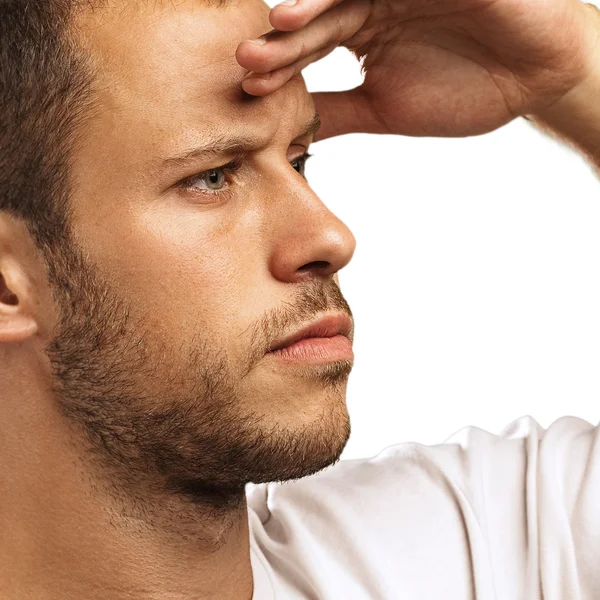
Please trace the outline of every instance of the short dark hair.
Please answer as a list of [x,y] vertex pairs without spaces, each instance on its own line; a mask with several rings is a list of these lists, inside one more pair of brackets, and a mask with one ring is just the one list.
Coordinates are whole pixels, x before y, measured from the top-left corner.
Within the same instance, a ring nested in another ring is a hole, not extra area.
[[82,0],[0,0],[0,209],[23,221],[45,258],[53,255],[68,239],[68,223],[70,187],[68,166],[72,146],[80,124],[91,104],[91,85],[93,73],[90,64],[70,33],[70,23]]

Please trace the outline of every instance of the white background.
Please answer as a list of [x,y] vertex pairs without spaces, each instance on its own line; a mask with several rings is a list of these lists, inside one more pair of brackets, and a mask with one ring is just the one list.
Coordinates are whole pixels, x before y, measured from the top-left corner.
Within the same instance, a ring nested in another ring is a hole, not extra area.
[[[600,183],[587,163],[574,151],[520,119],[491,134],[470,138],[448,139],[352,134],[315,143],[307,167],[307,179],[329,209],[350,227],[358,242],[353,261],[339,273],[341,288],[355,316],[355,366],[349,380],[347,399],[353,433],[341,459],[369,457],[390,445],[406,441],[437,444],[462,427],[472,424],[497,434],[514,419],[529,414],[545,428],[561,415],[575,415],[596,424],[600,419]],[[350,89],[362,82],[359,64],[346,49],[340,48],[303,72],[309,91]]]

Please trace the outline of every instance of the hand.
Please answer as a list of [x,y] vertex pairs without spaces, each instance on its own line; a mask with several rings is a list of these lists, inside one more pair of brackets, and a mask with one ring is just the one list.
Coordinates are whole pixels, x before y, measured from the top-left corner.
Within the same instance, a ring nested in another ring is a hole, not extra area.
[[260,46],[244,40],[238,47],[235,55],[240,65],[252,71],[242,84],[247,93],[260,96],[272,93],[309,64],[323,57],[340,45],[349,48],[358,59],[364,59],[365,78],[362,86],[343,92],[321,92],[312,94],[323,124],[314,141],[351,132],[388,133],[418,136],[463,136],[483,134],[499,127],[521,115],[533,114],[549,107],[599,69],[600,14],[595,7],[576,0],[299,0],[295,6],[278,5],[271,10],[270,21],[275,29],[262,37],[268,42]]

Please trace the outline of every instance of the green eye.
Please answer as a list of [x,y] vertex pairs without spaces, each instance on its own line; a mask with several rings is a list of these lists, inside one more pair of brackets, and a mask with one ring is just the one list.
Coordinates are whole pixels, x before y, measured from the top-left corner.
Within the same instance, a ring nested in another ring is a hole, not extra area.
[[206,171],[201,172],[180,182],[180,185],[186,189],[196,192],[216,194],[223,191],[228,187],[227,174],[233,175],[239,171],[242,165],[242,161],[239,157],[229,163]]
[[206,182],[208,189],[214,190],[218,190],[222,188],[225,182],[225,175],[222,168],[216,168],[211,170],[207,173]]
[[[182,181],[179,185],[191,191],[209,194],[214,194],[225,193],[230,186],[230,182],[227,181],[227,174],[232,175],[240,171],[242,164],[242,159],[238,157],[233,161],[227,164],[197,174]],[[291,166],[303,177],[305,177],[305,167],[307,159],[312,155],[307,152],[290,162]]]

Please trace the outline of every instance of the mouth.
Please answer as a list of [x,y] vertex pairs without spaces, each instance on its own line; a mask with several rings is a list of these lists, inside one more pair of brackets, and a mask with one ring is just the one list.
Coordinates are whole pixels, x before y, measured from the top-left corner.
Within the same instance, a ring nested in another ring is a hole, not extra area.
[[328,359],[353,358],[351,335],[353,331],[352,321],[348,316],[341,314],[329,314],[291,334],[274,342],[270,347],[268,353],[280,358],[293,359],[316,359],[321,360]]
[[331,337],[306,337],[292,344],[277,350],[271,351],[267,355],[280,362],[301,362],[305,364],[318,364],[326,362],[339,361],[344,360],[353,362],[354,356],[351,339],[343,335],[339,334]]

